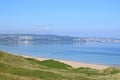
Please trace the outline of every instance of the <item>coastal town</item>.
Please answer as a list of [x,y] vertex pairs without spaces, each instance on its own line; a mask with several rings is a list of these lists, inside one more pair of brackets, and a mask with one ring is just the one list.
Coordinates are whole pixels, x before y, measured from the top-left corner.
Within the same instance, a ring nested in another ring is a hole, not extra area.
[[74,37],[66,36],[52,35],[43,35],[39,34],[41,35],[37,34],[0,34],[0,42],[4,42],[15,43],[25,43],[30,42],[28,43],[33,42],[52,42],[54,43],[58,42],[63,43],[61,42],[66,43],[80,43],[85,42],[83,43],[90,42],[120,42],[120,39],[108,38],[104,38],[90,37]]

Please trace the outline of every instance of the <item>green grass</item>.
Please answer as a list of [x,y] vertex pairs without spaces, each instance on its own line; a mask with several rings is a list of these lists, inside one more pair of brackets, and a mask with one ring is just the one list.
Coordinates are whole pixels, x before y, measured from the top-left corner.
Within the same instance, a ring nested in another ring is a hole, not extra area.
[[101,73],[99,70],[88,68],[90,67],[86,68],[80,67],[81,68],[71,69],[71,72],[80,73],[86,74],[89,75],[102,75],[102,71]]
[[73,68],[69,65],[62,63],[58,61],[52,60],[39,61],[35,59],[31,58],[24,58],[20,56],[18,56],[12,55],[2,51],[0,51],[0,80],[120,80],[120,68],[115,67],[111,67],[104,70],[99,70],[88,68],[82,68],[84,67],[77,68]]
[[[73,68],[71,66],[60,62],[59,61],[51,60],[39,61],[35,59],[31,58],[26,58],[26,60],[30,60],[29,61],[37,64],[40,65],[44,66],[48,68],[61,69],[66,69]],[[53,64],[54,64],[54,65],[53,66]]]

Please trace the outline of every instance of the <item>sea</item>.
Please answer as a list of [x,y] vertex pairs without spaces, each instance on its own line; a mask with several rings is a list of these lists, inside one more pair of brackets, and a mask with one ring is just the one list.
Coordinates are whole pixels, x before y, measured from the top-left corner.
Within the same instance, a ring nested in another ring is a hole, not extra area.
[[73,61],[89,63],[96,64],[109,65],[116,66],[120,66],[120,43],[108,43],[96,42],[93,42],[89,43],[76,43],[72,44],[60,43],[23,43],[15,44],[11,43],[13,44],[5,43],[0,43],[0,50],[3,51],[13,54],[22,55],[24,55],[36,57],[41,57],[46,58],[57,59]]

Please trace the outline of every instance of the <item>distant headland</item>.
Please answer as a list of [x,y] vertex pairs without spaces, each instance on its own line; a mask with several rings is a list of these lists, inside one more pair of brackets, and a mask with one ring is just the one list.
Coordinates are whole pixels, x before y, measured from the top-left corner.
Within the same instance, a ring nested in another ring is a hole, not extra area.
[[55,42],[62,43],[79,43],[86,42],[84,43],[89,42],[120,42],[120,39],[108,38],[104,38],[90,37],[78,37],[64,36],[55,35],[49,34],[45,35],[39,34],[0,34],[0,42],[15,43],[26,43],[41,42],[46,42],[57,43]]

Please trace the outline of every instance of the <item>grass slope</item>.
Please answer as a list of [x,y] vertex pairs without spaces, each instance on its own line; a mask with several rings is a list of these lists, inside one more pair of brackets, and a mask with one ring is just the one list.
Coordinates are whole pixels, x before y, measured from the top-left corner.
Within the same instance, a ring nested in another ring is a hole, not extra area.
[[68,65],[57,61],[51,60],[39,61],[35,59],[31,58],[24,58],[20,56],[17,56],[13,55],[0,51],[0,80],[120,80],[120,70],[119,68],[111,67],[107,69],[103,70],[99,70],[88,68],[72,68],[72,67]]

